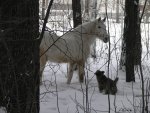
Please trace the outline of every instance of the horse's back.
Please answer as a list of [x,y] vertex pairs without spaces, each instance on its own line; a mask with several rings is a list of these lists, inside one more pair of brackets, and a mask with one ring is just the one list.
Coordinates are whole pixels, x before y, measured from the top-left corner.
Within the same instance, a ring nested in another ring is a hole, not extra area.
[[[86,46],[90,46],[89,45],[85,45],[81,42],[83,41],[81,36],[79,32],[69,32],[64,35],[60,37],[55,34],[50,34],[46,32],[44,35],[42,42],[40,46],[41,50],[48,51],[45,54],[47,58],[47,60],[49,60],[53,62],[63,62],[78,61],[82,59],[84,59],[86,60],[89,54],[89,47]],[[84,45],[85,47],[83,47]]]

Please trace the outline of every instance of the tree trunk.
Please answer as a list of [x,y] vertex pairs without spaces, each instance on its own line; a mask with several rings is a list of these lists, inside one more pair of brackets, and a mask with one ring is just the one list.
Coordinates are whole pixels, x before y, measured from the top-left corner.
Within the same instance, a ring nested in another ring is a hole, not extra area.
[[[122,40],[122,44],[121,47],[122,45],[121,51],[121,55],[120,59],[119,68],[120,69],[124,71],[125,71],[125,63],[126,51],[126,47],[125,40],[124,36]],[[123,15],[121,17],[121,34],[123,34],[123,26],[124,28],[123,23],[124,22],[123,18],[124,12],[123,11],[121,12]],[[123,3],[122,2],[122,4],[123,4]]]
[[81,7],[81,1],[79,0],[72,0],[72,4],[73,16],[74,27],[76,27],[81,24],[82,24],[82,20]]
[[84,22],[88,22],[90,20],[89,11],[89,5],[90,1],[89,0],[85,0],[85,5],[84,9],[85,9],[83,20]]
[[[97,0],[92,1],[90,4],[92,4],[92,6],[93,7],[89,8],[93,10],[89,12],[91,12],[91,13],[89,18],[93,20],[95,20],[97,16]],[[92,58],[94,58],[95,60],[96,56],[96,41],[94,41],[94,42],[91,47],[92,47],[91,54]]]
[[0,95],[3,94],[1,100],[3,100],[4,105],[6,108],[8,113],[39,113],[39,44],[37,39],[39,34],[39,1],[37,0],[14,0],[12,1],[8,0],[4,0],[6,1],[2,1],[2,3],[1,12],[2,12],[0,22],[1,23],[0,30],[1,30],[0,35],[0,55],[3,57],[0,57],[0,68],[1,66],[0,73]]
[[141,39],[140,24],[139,9],[138,11],[139,0],[134,1],[132,0],[126,0],[125,3],[125,11],[124,28],[124,37],[122,46],[122,50],[120,64],[121,69],[125,64],[126,76],[126,82],[135,81],[134,68],[135,65],[140,65],[141,63],[141,45]]
[[46,1],[44,0],[42,0],[42,18],[44,21],[45,15],[46,5]]
[[126,65],[125,63],[126,67],[126,82],[136,81],[135,80],[134,69],[134,48],[135,42],[134,42],[136,30],[135,32],[135,24],[134,11],[135,5],[133,0],[126,0],[125,5],[125,12],[126,16],[125,14],[124,27],[124,35],[126,46]]
[[119,23],[119,0],[117,0],[116,7],[116,23]]
[[122,40],[122,44],[121,47],[122,45],[121,50],[121,55],[120,59],[119,68],[123,71],[125,71],[125,66],[126,62],[125,64],[126,60],[126,47],[125,38],[124,36]]
[[136,4],[135,1],[131,0],[126,0],[125,7],[125,12],[126,16],[125,14],[124,29],[124,36],[126,44],[126,65],[125,63],[126,67],[126,80],[127,82],[134,81],[135,81],[134,68],[135,60],[137,55],[136,51],[137,46],[137,42],[139,46],[140,44],[140,42],[139,44],[137,38],[139,38],[140,30],[138,29],[140,29],[138,24],[139,24],[138,18],[139,20],[138,5],[139,1],[137,0],[136,0]]
[[142,50],[141,37],[141,25],[140,27],[141,23],[140,20],[140,16],[139,12],[140,14],[139,9],[139,0],[136,0],[137,4],[135,7],[134,12],[135,12],[134,17],[135,15],[134,19],[135,17],[135,31],[136,29],[135,33],[136,37],[135,38],[134,56],[135,57],[134,60],[134,65],[141,65]]

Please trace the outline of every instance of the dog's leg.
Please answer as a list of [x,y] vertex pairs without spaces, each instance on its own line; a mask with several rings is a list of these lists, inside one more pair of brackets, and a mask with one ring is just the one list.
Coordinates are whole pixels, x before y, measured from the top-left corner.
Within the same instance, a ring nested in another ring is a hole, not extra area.
[[102,93],[104,89],[104,86],[99,83],[99,91]]
[[105,94],[110,94],[110,86],[111,88],[109,81],[107,81],[105,85]]

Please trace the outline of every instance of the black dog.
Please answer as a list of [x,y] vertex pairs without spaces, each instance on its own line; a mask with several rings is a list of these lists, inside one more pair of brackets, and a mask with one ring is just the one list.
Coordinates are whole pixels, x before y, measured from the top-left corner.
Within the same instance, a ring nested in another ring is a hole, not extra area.
[[105,93],[106,94],[110,94],[115,95],[117,91],[117,86],[116,86],[118,79],[118,77],[114,80],[111,79],[106,77],[104,74],[104,71],[101,71],[97,70],[95,74],[97,79],[99,90],[101,93],[104,89]]

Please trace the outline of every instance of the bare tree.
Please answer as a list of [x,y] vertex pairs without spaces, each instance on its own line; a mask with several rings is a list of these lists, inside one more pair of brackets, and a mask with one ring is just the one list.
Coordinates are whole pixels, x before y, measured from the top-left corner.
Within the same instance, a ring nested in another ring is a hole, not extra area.
[[[125,60],[126,76],[126,80],[127,82],[134,81],[135,81],[134,69],[134,65],[138,62],[141,62],[141,44],[140,39],[141,41],[140,29],[139,18],[140,20],[139,16],[139,12],[138,8],[139,0],[134,1],[128,0],[126,0],[125,3],[125,11],[124,28],[124,43],[125,41],[124,47],[126,47],[122,49],[125,49],[125,57],[124,55]],[[137,57],[138,55],[138,59]]]
[[[92,3],[92,9],[91,7],[92,11],[89,12],[91,12],[90,19],[96,19],[97,15],[97,0],[96,0],[92,1],[91,5]],[[91,55],[93,58],[96,58],[96,40],[92,46],[92,50]]]
[[46,1],[44,0],[42,0],[42,19],[46,18],[45,17],[46,4]]
[[119,0],[117,0],[116,3],[116,23],[119,23]]
[[12,1],[8,0],[4,0],[6,1],[1,1],[1,5],[0,32],[0,56],[1,54],[0,61],[0,68],[1,66],[0,73],[0,103],[4,106],[6,107],[8,113],[39,113],[39,45],[38,41],[39,31],[39,1],[37,0],[14,0]]
[[72,0],[72,4],[73,16],[74,27],[78,26],[78,25],[82,24],[82,20],[81,7],[81,1],[79,0]]
[[89,0],[85,0],[85,7],[83,8],[85,8],[84,21],[89,21],[90,17],[89,12],[89,7],[90,1]]

